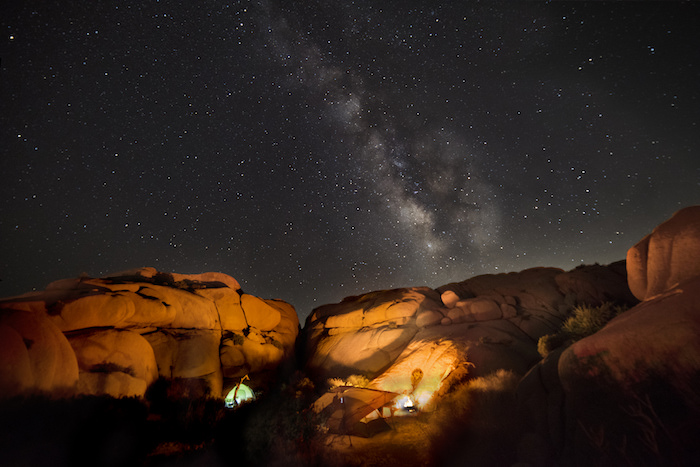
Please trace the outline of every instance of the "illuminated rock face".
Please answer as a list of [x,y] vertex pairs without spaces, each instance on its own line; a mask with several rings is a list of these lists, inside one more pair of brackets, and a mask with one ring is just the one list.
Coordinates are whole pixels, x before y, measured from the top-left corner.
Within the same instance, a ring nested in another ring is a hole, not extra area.
[[44,313],[20,310],[3,310],[0,314],[0,395],[10,396],[36,390],[45,391],[69,392],[78,382],[79,371],[77,359],[66,337]]
[[[370,386],[393,392],[413,394],[419,404],[428,400],[439,390],[455,369],[464,368],[468,361],[470,375],[485,375],[499,369],[507,369],[523,374],[540,359],[537,349],[537,338],[558,331],[572,306],[579,303],[598,305],[606,301],[631,302],[636,301],[627,288],[624,264],[617,263],[609,266],[586,266],[567,272],[553,268],[535,268],[516,273],[478,276],[459,283],[448,284],[435,290],[424,287],[373,292],[362,296],[347,298],[340,303],[318,307],[309,317],[304,328],[307,362],[306,367],[316,378],[345,377],[352,374],[360,374],[373,378]],[[419,384],[411,379],[414,369],[423,375]]]
[[645,237],[628,251],[627,258],[627,266],[629,281],[629,287],[636,297],[643,300],[665,291],[671,287],[694,277],[700,274],[700,206],[691,206],[678,211],[669,219],[655,228],[652,233]]
[[[121,373],[132,378],[119,376],[120,380],[130,381],[134,378],[133,386],[144,389],[158,378],[158,370],[154,352],[148,341],[137,332],[126,330],[109,329],[107,330],[89,330],[69,337],[69,341],[75,353],[81,373],[80,383],[84,383],[80,388],[80,392],[99,393],[98,374],[112,374]],[[107,390],[103,392],[112,395],[122,395],[121,391],[115,394]],[[130,396],[140,391],[133,389],[128,391]]]
[[192,275],[161,273],[152,268],[142,268],[99,279],[85,278],[60,280],[49,285],[45,291],[0,301],[0,369],[0,386],[5,396],[36,391],[49,392],[61,389],[67,393],[106,394],[114,396],[143,396],[147,387],[158,378],[196,378],[204,380],[212,395],[221,396],[223,380],[273,369],[292,355],[299,328],[298,318],[292,305],[276,300],[265,300],[243,293],[235,279],[220,273]]

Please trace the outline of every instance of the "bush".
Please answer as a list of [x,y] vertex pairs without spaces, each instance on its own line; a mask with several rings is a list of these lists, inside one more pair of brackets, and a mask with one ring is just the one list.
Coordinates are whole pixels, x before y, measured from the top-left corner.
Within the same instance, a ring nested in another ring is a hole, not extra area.
[[607,302],[599,306],[595,307],[588,305],[578,305],[572,310],[571,314],[563,324],[559,332],[555,334],[551,334],[543,336],[538,340],[538,352],[544,358],[554,349],[570,344],[595,333],[602,329],[610,320],[627,310],[627,307]]
[[341,386],[343,386],[347,383],[341,378],[331,378],[327,380],[328,387],[329,385],[329,390],[332,390]]
[[347,384],[353,386],[361,388],[365,388],[369,385],[370,381],[368,378],[362,375],[350,375],[347,380]]
[[326,381],[328,385],[330,390],[334,389],[341,386],[352,386],[362,388],[368,387],[370,383],[370,379],[363,375],[350,375],[344,380],[341,378],[331,378]]
[[593,307],[585,305],[580,305],[574,308],[573,315],[568,318],[562,326],[562,330],[572,337],[576,341],[595,333],[601,329],[613,318],[627,309],[620,306],[616,306],[608,302],[598,307]]
[[551,334],[543,336],[538,340],[537,349],[538,353],[544,358],[552,351],[567,344],[568,336],[561,332],[556,334]]

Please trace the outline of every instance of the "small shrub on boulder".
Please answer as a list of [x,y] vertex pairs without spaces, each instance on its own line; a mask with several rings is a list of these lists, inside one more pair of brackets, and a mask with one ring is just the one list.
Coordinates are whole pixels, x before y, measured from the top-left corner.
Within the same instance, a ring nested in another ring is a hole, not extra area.
[[608,302],[605,303],[596,307],[585,304],[576,306],[572,311],[571,315],[563,324],[559,332],[555,334],[549,334],[541,337],[538,341],[538,352],[544,359],[551,351],[563,346],[567,346],[577,341],[593,334],[600,330],[612,319],[625,311],[627,307]]

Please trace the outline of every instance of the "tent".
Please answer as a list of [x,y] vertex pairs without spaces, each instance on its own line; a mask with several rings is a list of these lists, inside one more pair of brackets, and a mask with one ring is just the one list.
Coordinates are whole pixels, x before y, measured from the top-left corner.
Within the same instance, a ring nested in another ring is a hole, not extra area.
[[248,386],[242,383],[240,383],[230,390],[225,399],[225,406],[228,408],[233,408],[237,406],[246,401],[251,400],[255,397],[253,390]]
[[379,412],[385,406],[391,403],[398,394],[379,390],[349,386],[340,386],[321,396],[312,406],[312,410],[316,413],[324,413],[328,415],[327,426],[332,433],[346,434],[366,437],[370,437],[379,432],[390,428],[383,417],[367,417],[375,411]]

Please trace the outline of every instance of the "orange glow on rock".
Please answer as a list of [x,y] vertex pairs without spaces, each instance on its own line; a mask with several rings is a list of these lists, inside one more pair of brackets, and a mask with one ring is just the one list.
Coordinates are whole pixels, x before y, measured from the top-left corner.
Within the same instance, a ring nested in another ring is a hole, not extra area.
[[[448,341],[439,340],[432,342],[421,341],[410,343],[394,364],[372,382],[372,386],[387,391],[403,394],[410,398],[415,408],[422,410],[429,410],[434,402],[434,395],[439,391],[448,375],[463,361],[464,357],[454,344]],[[399,398],[396,409],[404,409],[405,398]]]

